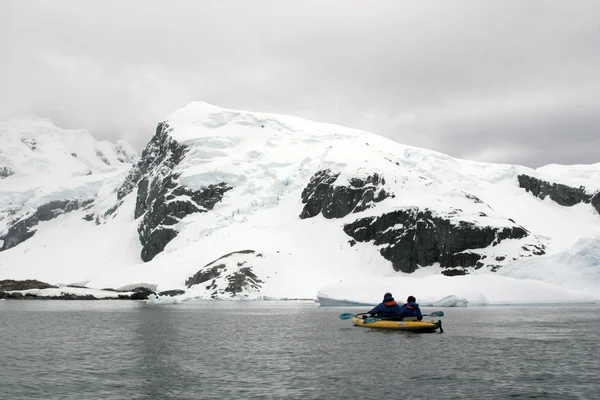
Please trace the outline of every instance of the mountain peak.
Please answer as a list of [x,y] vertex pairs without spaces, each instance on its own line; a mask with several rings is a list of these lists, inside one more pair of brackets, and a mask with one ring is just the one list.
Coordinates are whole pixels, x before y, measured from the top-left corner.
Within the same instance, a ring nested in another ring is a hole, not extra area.
[[68,176],[78,176],[113,170],[123,163],[134,163],[137,159],[137,154],[130,146],[122,141],[116,145],[106,141],[98,141],[86,130],[63,129],[58,127],[48,118],[41,118],[32,112],[25,110],[20,110],[13,113],[6,119],[0,121],[0,168],[10,170],[12,179],[27,176],[31,178],[44,180],[47,175]]

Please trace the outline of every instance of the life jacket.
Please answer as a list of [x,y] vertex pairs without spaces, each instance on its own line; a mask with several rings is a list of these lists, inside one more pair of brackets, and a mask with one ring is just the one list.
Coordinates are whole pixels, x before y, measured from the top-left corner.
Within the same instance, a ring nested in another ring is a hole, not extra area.
[[388,307],[392,307],[398,303],[394,300],[391,301],[389,301],[383,302],[384,305]]

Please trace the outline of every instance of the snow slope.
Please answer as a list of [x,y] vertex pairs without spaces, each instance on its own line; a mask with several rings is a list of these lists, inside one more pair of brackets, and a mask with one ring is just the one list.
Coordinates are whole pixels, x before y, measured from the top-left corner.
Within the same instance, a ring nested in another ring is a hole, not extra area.
[[[596,268],[574,278],[574,283],[563,286],[562,280],[546,278],[539,265],[550,258],[570,272],[575,260],[559,256],[575,245],[586,249],[594,244],[578,240],[600,236],[600,216],[590,204],[582,203],[570,207],[560,206],[549,198],[541,200],[518,186],[517,175],[522,174],[578,188],[582,184],[591,195],[600,189],[600,165],[548,166],[535,170],[521,166],[483,163],[457,159],[434,151],[399,144],[368,132],[286,116],[224,109],[196,101],[166,117],[168,136],[188,148],[182,160],[172,166],[178,185],[194,192],[223,182],[231,187],[213,209],[185,215],[174,226],[178,234],[148,263],[141,262],[136,229],[140,220],[135,218],[137,187],[120,202],[114,193],[130,165],[104,164],[93,153],[76,150],[77,159],[69,155],[67,146],[56,163],[70,177],[65,186],[54,181],[29,189],[16,183],[16,174],[0,181],[1,210],[17,202],[34,192],[39,193],[31,201],[67,190],[83,197],[96,194],[92,211],[77,210],[40,224],[36,235],[13,248],[0,252],[0,279],[34,278],[53,283],[84,283],[94,288],[117,287],[139,282],[158,284],[158,290],[186,288],[185,281],[205,266],[228,253],[248,249],[256,251],[250,258],[234,255],[223,261],[223,273],[210,282],[192,286],[183,298],[212,298],[216,289],[223,290],[234,276],[249,265],[260,289],[239,291],[233,298],[313,298],[319,292],[358,301],[379,301],[378,291],[430,287],[436,290],[422,293],[432,303],[453,295],[458,305],[464,298],[473,304],[510,303],[518,292],[522,302],[588,301],[594,288],[599,288]],[[456,224],[467,223],[496,229],[522,227],[530,233],[525,238],[504,240],[496,245],[473,250],[500,265],[502,276],[485,267],[466,277],[439,277],[439,265],[422,268],[411,275],[393,270],[391,262],[380,255],[381,247],[370,242],[350,243],[343,226],[358,219],[413,208],[433,210],[434,215]],[[385,177],[385,191],[395,194],[364,210],[338,218],[299,218],[303,209],[302,192],[317,172],[328,169],[339,173],[334,186],[349,185],[353,178],[363,179],[375,173]],[[543,246],[547,255],[533,266],[538,258],[522,248],[535,245]],[[110,215],[97,226],[81,218],[90,212],[97,216]],[[19,172],[30,177],[44,176],[41,168]],[[374,294],[360,293],[361,282],[370,282]],[[215,297],[232,298],[226,290]],[[10,146],[19,146],[20,140],[10,139]],[[156,152],[148,151],[145,157],[159,157]],[[4,161],[11,169],[17,164]],[[576,281],[588,282],[578,287]]]
[[[10,261],[6,261],[8,256],[5,252],[0,253],[0,271],[8,263],[18,270],[39,258],[44,271],[49,260],[63,259],[70,256],[57,246],[48,247],[52,242],[61,241],[67,244],[65,238],[76,235],[85,244],[82,250],[88,254],[92,238],[80,235],[89,227],[82,222],[66,228],[54,228],[56,221],[50,221],[55,216],[77,209],[85,209],[85,214],[93,215],[96,207],[103,206],[103,202],[114,204],[116,197],[114,193],[122,182],[131,166],[138,158],[136,153],[127,143],[120,141],[116,145],[106,141],[98,142],[85,130],[67,130],[56,127],[50,120],[39,118],[30,113],[20,112],[0,122],[0,171],[5,171],[0,178],[0,250],[8,233],[15,244],[22,239],[26,231],[35,232],[43,225],[48,225],[46,232],[48,240],[34,243],[34,256],[25,260],[21,254],[25,249],[21,248],[11,253]],[[50,269],[56,272],[61,266],[53,263]],[[20,221],[24,229],[19,231],[14,228]],[[79,212],[77,222],[81,222],[82,216]]]
[[587,293],[600,299],[600,255],[600,236],[581,239],[573,246],[553,255],[542,256],[537,258],[518,260],[506,266],[497,273],[501,275],[521,279],[529,279],[542,281],[581,293]]

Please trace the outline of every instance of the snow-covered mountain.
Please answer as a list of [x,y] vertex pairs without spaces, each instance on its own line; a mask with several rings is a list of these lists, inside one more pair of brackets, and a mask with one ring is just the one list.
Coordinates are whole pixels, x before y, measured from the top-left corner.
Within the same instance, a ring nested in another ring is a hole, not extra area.
[[35,234],[40,221],[48,221],[64,213],[79,209],[88,211],[88,218],[92,218],[93,203],[101,189],[113,179],[119,180],[119,175],[123,176],[138,159],[137,153],[126,143],[121,141],[115,144],[106,141],[98,142],[85,130],[66,130],[56,127],[50,120],[39,118],[29,112],[19,112],[0,122],[0,251],[8,250],[20,244]]
[[[192,103],[163,120],[136,164],[124,175],[135,154],[123,144],[115,146],[96,142],[82,131],[66,134],[46,121],[12,122],[3,124],[0,167],[9,171],[0,183],[1,205],[0,237],[4,242],[0,256],[0,278],[33,278],[54,283],[82,283],[92,287],[116,287],[136,283],[157,284],[159,290],[185,288],[188,297],[215,298],[244,297],[313,298],[323,286],[369,278],[419,276],[441,274],[458,282],[459,276],[499,274],[544,280],[539,265],[523,276],[522,260],[543,260],[568,251],[573,246],[594,246],[600,237],[600,165],[546,166],[536,170],[520,166],[482,163],[456,159],[434,151],[402,145],[367,132],[287,116],[223,109],[204,103]],[[77,201],[76,205],[62,207],[70,213],[46,213],[43,206],[57,197]],[[25,238],[18,224],[37,213],[36,235],[15,241],[14,237]],[[39,168],[30,153],[49,146]],[[600,257],[587,257],[585,262],[600,264]],[[583,286],[583,293],[595,293],[597,287]]]

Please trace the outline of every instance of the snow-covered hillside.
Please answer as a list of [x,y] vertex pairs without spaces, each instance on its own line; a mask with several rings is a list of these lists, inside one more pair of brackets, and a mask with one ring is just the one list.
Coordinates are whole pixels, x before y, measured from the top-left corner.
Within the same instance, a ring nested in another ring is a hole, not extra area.
[[[103,165],[85,164],[93,175],[77,175],[79,169],[70,169],[69,190],[83,192],[88,185],[94,188],[80,199],[96,199],[78,210],[39,223],[36,236],[0,253],[0,278],[33,278],[53,283],[84,283],[93,288],[116,287],[136,283],[158,284],[158,290],[185,288],[187,297],[222,298],[238,297],[313,298],[322,287],[368,279],[409,277],[443,274],[455,284],[475,276],[503,272],[504,277],[494,275],[489,278],[505,281],[518,278],[523,260],[541,260],[582,245],[579,239],[600,236],[600,165],[548,166],[535,170],[520,166],[481,163],[457,159],[429,150],[402,145],[368,132],[286,116],[223,109],[204,103],[192,103],[163,120],[139,160],[124,179],[121,168],[112,163],[112,153],[106,157],[114,170],[102,170]],[[596,281],[589,281],[576,289],[584,293],[582,300],[598,290]],[[530,268],[529,278],[545,268],[543,263]],[[16,182],[17,172],[1,181],[3,194],[6,182]],[[66,191],[62,183],[48,181],[47,193],[57,186]],[[11,212],[5,198],[0,208],[6,216]],[[13,146],[19,143],[24,136],[6,140]],[[5,163],[11,171],[17,170],[13,161]],[[561,282],[545,282],[555,289]]]
[[[120,184],[130,167],[138,158],[136,153],[127,143],[120,141],[116,145],[106,141],[98,142],[85,130],[66,130],[56,127],[50,120],[39,118],[30,113],[20,112],[5,120],[0,121],[0,250],[11,249],[34,235],[40,222],[50,220],[61,214],[70,212],[77,209],[86,209],[91,217],[94,201],[105,186],[116,186]],[[60,236],[62,232],[53,232]]]

